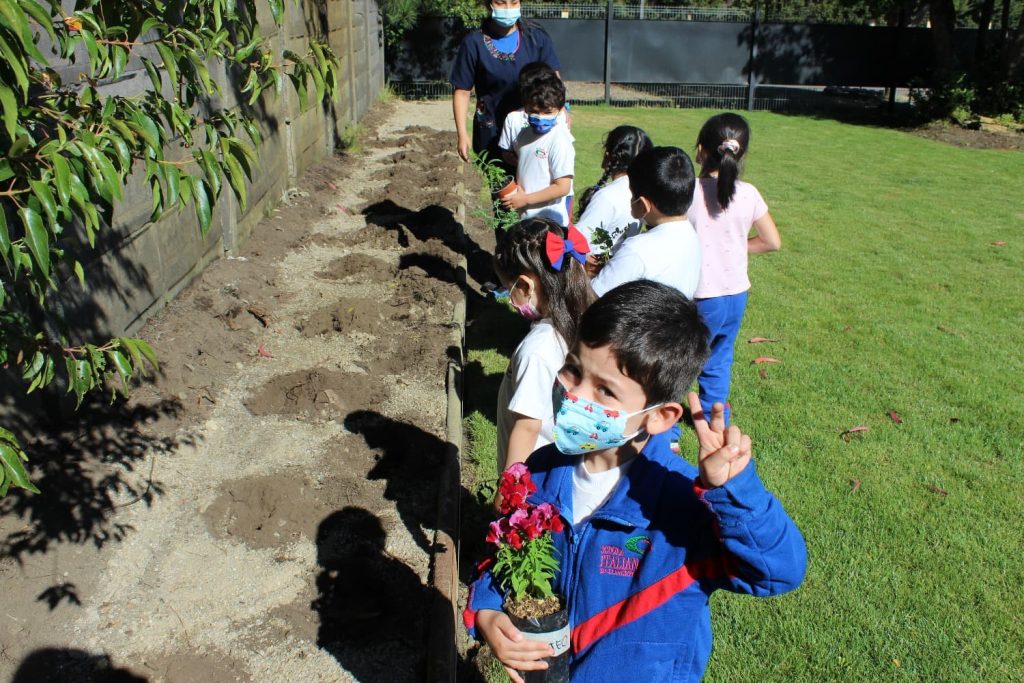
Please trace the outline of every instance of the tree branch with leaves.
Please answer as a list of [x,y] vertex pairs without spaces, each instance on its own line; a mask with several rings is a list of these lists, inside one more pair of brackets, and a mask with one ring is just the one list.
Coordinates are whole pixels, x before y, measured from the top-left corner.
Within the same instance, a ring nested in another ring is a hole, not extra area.
[[[19,373],[29,393],[47,386],[61,376],[80,405],[87,392],[105,390],[126,396],[132,379],[157,368],[157,355],[144,340],[123,336],[97,343],[75,339],[70,324],[60,315],[53,299],[69,284],[87,287],[86,260],[100,233],[111,226],[113,212],[130,177],[141,173],[152,195],[152,220],[192,204],[200,232],[207,235],[213,207],[228,187],[244,208],[248,186],[258,166],[261,136],[257,118],[249,108],[267,93],[281,93],[288,82],[297,94],[301,110],[334,96],[337,89],[337,57],[318,35],[310,38],[303,54],[290,50],[274,53],[261,33],[255,0],[77,0],[68,14],[59,0],[0,0],[0,315],[0,367]],[[13,486],[35,491],[24,466],[28,458],[15,433],[0,428],[0,497]],[[141,64],[151,87],[136,95],[104,94],[104,85],[124,77],[131,64]],[[220,65],[248,99],[242,107],[215,109],[221,89],[209,66]],[[66,84],[53,66],[83,58],[78,81]],[[284,20],[284,0],[263,0],[277,26]],[[171,142],[179,144],[184,158],[167,158]]]

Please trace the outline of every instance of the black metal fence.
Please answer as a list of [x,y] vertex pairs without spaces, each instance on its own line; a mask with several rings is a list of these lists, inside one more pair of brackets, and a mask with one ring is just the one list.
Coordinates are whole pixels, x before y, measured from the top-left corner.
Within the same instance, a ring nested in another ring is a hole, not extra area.
[[[933,67],[930,29],[765,21],[750,12],[657,7],[645,7],[643,20],[638,6],[614,6],[612,18],[606,18],[607,5],[524,5],[524,13],[541,12],[534,20],[551,35],[559,55],[571,102],[584,103],[599,102],[635,106],[713,107],[786,111],[829,107],[838,102],[881,102],[883,89],[899,100],[916,80],[927,78]],[[387,55],[389,85],[399,96],[417,98],[447,97],[451,91],[446,79],[459,44],[467,29],[451,18],[423,18]],[[975,30],[957,30],[956,41],[962,64],[972,64]],[[595,95],[595,82],[602,91]]]

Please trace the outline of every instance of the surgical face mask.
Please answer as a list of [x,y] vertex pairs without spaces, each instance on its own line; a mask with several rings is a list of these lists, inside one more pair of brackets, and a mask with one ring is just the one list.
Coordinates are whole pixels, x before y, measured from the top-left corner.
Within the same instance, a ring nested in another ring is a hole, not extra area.
[[528,114],[528,122],[535,132],[539,134],[544,134],[553,129],[557,122],[557,114],[548,116],[544,115]]
[[503,298],[511,306],[521,315],[528,320],[533,321],[539,320],[543,317],[541,313],[528,299],[526,303],[520,304],[515,302],[512,298],[510,290],[503,290],[503,297],[499,297],[499,301]]
[[621,446],[635,438],[643,431],[640,429],[630,434],[625,433],[627,421],[631,417],[660,407],[662,403],[631,413],[626,413],[606,408],[598,403],[583,399],[568,391],[557,378],[553,388],[554,430],[554,441],[559,451],[567,455],[579,455],[594,451],[604,450]]
[[[636,219],[643,221],[647,214],[644,208],[643,199],[638,197],[632,200],[630,204],[631,216]],[[643,213],[637,215],[636,209],[638,208]]]
[[520,7],[510,8],[501,8],[492,6],[491,11],[491,18],[500,26],[506,28],[513,26],[521,17],[521,11]]

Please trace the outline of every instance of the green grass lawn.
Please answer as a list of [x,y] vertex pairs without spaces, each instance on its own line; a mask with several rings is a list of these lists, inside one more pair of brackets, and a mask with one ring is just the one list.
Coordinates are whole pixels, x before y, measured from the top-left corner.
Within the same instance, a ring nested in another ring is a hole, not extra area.
[[[767,201],[784,239],[780,253],[751,258],[752,290],[733,369],[733,419],[753,436],[759,471],[767,486],[777,494],[806,537],[810,565],[804,585],[793,594],[766,600],[720,593],[713,598],[715,646],[706,681],[1007,681],[1024,679],[1024,388],[1024,153],[959,149],[897,131],[810,118],[751,113],[752,139],[744,178],[757,186]],[[578,191],[600,176],[601,136],[618,124],[639,125],[660,145],[677,145],[691,154],[698,128],[713,111],[580,107],[574,110]],[[493,472],[493,393],[468,389],[469,455]],[[471,356],[492,388],[506,365],[510,342],[483,324],[469,328]],[[756,367],[750,362],[760,354],[779,358],[782,363]],[[844,440],[840,433],[859,424],[870,429]],[[752,346],[745,341],[755,335],[781,340]],[[500,322],[504,313],[488,309],[478,315]]]

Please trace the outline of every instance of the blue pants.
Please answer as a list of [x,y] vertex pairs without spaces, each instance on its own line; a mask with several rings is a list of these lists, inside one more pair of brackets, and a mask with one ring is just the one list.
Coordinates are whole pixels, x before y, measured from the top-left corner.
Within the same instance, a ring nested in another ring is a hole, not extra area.
[[709,330],[710,357],[698,378],[699,399],[706,416],[710,420],[712,404],[719,402],[725,404],[725,422],[729,424],[731,408],[728,402],[735,343],[746,307],[748,292],[696,300],[697,309]]

